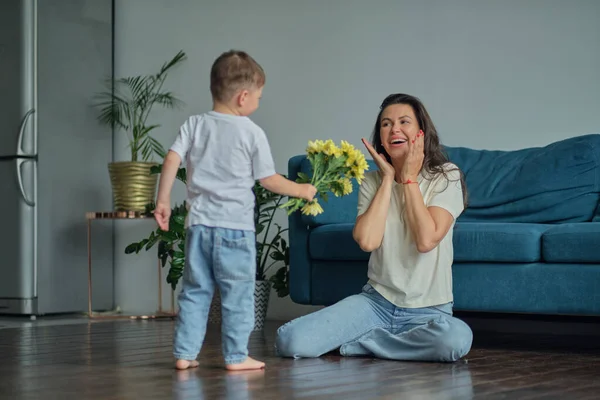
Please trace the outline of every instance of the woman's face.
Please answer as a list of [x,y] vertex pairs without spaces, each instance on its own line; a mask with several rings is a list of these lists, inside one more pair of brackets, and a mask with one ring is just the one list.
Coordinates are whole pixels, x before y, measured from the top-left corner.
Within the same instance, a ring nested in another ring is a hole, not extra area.
[[380,136],[383,146],[392,159],[404,159],[408,153],[408,141],[414,140],[421,129],[419,125],[413,109],[409,104],[394,104],[386,107],[381,114],[380,127]]

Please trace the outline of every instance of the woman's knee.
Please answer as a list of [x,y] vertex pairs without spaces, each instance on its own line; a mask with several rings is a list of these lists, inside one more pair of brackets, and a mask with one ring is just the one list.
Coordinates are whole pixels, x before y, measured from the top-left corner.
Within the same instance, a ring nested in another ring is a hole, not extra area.
[[343,344],[357,337],[356,326],[370,326],[374,324],[373,320],[378,318],[374,316],[372,300],[362,295],[353,295],[342,300],[334,305],[298,318],[281,326],[277,331],[275,347],[278,355],[285,357],[304,358],[318,357],[337,348]]
[[473,334],[471,328],[463,321],[456,318],[444,318],[438,322],[441,328],[442,328],[436,338],[435,343],[437,353],[441,361],[450,362],[456,361],[467,355],[471,349],[473,338]]
[[300,358],[303,357],[315,357],[317,356],[309,354],[310,344],[305,341],[306,335],[303,335],[294,325],[295,321],[291,321],[280,327],[277,331],[275,345],[277,355],[284,357]]

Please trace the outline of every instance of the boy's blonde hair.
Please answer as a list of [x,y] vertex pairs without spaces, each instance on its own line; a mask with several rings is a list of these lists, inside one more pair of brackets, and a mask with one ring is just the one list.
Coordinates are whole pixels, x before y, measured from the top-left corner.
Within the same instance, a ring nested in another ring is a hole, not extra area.
[[226,102],[230,100],[237,91],[242,89],[261,88],[265,83],[266,77],[263,69],[253,58],[243,51],[231,50],[220,55],[212,65],[211,72],[210,90],[214,99],[221,102]]

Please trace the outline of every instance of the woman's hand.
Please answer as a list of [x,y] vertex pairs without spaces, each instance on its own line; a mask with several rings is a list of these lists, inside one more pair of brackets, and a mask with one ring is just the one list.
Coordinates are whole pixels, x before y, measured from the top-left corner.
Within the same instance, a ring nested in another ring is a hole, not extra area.
[[401,171],[401,180],[404,184],[409,181],[413,182],[417,182],[417,177],[420,172],[423,165],[424,155],[424,134],[421,129],[413,141],[408,141],[408,154]]
[[388,162],[383,154],[378,154],[371,144],[366,141],[366,139],[362,138],[363,143],[372,157],[379,169],[380,174],[382,175],[382,179],[386,178],[394,180],[395,178],[395,171],[392,165]]
[[382,184],[377,185],[373,182],[367,184],[366,180],[361,186],[359,194],[359,202],[364,204],[369,203],[368,208],[362,214],[357,217],[353,231],[353,237],[363,251],[367,252],[371,252],[379,248],[382,242],[385,230],[387,216],[392,196],[393,183],[395,179],[395,171],[392,165],[388,162],[383,154],[378,154],[372,146],[363,138],[363,143],[371,155],[374,161],[377,165],[382,179]]

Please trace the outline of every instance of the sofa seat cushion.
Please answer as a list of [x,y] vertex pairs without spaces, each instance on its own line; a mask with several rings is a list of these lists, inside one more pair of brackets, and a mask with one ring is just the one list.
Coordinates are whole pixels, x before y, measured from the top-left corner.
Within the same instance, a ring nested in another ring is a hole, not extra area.
[[312,229],[309,238],[309,254],[312,259],[321,260],[335,260],[358,261],[364,261],[369,259],[370,254],[361,250],[357,243],[353,240],[352,232],[355,223],[344,223],[342,224],[323,225]]
[[453,277],[454,309],[460,311],[524,313],[531,314],[540,313],[549,314],[600,315],[600,265],[576,263],[454,263],[453,268]]
[[543,258],[546,262],[565,263],[600,263],[600,222],[589,222],[587,223],[577,223],[557,225],[545,232],[542,238],[542,252]]
[[553,226],[549,225],[522,223],[483,223],[457,222],[453,233],[454,255],[455,262],[500,262],[511,263],[536,262],[541,260],[542,234]]

